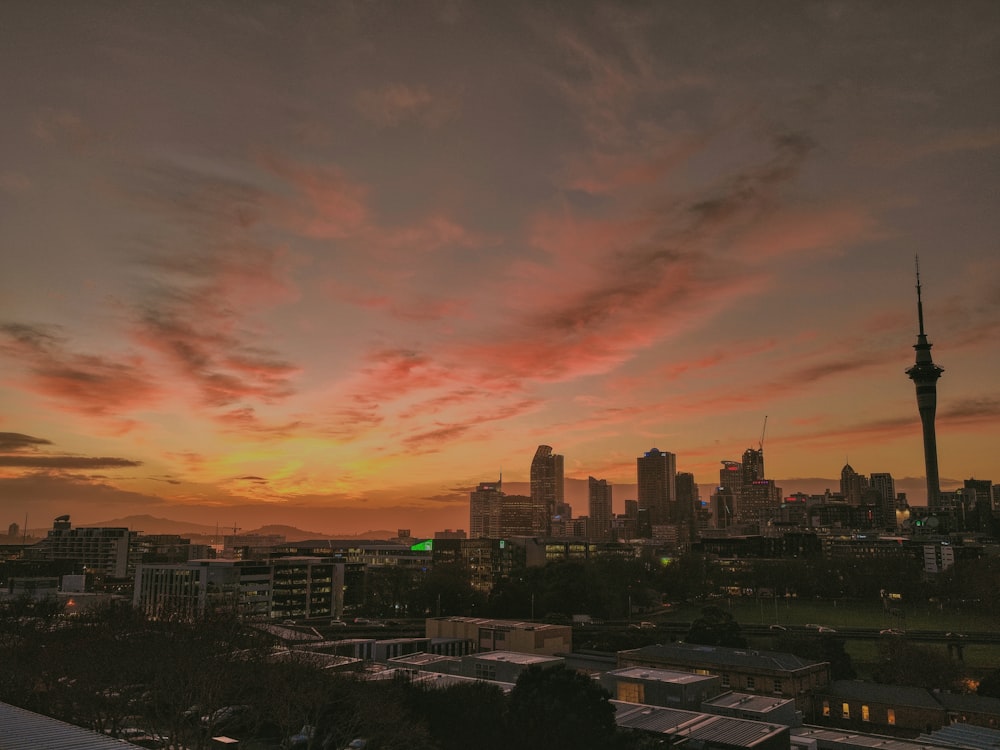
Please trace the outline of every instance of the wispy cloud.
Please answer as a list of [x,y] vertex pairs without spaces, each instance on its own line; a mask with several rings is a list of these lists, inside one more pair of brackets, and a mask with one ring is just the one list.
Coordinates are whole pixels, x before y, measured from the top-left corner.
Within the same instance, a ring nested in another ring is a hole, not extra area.
[[127,432],[137,424],[128,414],[159,402],[163,392],[143,358],[133,354],[114,357],[103,355],[78,353],[68,350],[66,339],[60,328],[34,326],[17,323],[0,324],[0,353],[19,363],[25,374],[16,381],[19,387],[42,396],[69,412],[98,419],[113,431]]
[[364,118],[381,128],[388,128],[410,123],[415,123],[432,128],[438,127],[454,117],[458,110],[458,100],[454,97],[432,94],[429,88],[424,84],[409,85],[398,83],[360,92],[356,99],[357,108]]

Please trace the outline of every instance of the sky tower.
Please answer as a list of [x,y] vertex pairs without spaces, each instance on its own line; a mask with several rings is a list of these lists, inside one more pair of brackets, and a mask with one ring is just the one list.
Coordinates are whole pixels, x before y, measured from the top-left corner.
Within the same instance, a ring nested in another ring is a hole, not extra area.
[[944,370],[932,361],[931,350],[932,346],[928,341],[924,330],[918,258],[916,264],[916,288],[917,292],[919,333],[914,348],[916,352],[915,364],[905,372],[915,384],[918,409],[922,424],[927,489],[927,503],[929,510],[940,510],[941,504],[935,426],[936,400],[936,382]]

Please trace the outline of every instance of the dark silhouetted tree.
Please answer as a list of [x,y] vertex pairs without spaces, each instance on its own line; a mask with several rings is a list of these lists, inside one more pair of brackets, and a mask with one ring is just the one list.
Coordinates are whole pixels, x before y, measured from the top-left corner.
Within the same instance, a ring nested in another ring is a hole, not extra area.
[[509,697],[509,729],[512,746],[527,750],[539,750],[563,747],[579,750],[603,750],[615,742],[616,726],[609,693],[591,678],[562,666],[547,668],[533,666],[520,675]]
[[685,638],[688,643],[729,647],[746,647],[747,642],[741,633],[740,627],[731,614],[714,605],[702,608],[702,616],[693,622]]

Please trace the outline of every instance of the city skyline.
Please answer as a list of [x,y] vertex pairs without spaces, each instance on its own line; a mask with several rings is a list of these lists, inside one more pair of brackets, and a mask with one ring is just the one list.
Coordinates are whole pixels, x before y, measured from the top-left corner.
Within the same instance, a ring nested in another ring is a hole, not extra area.
[[[138,513],[249,528],[275,522],[343,534],[396,526],[422,533],[468,525],[469,492],[503,474],[505,486],[528,487],[534,446],[549,445],[563,457],[569,503],[582,502],[590,475],[616,488],[636,484],[636,459],[652,448],[676,454],[676,471],[693,473],[704,497],[722,465],[763,441],[769,477],[787,494],[836,489],[845,463],[865,474],[888,472],[913,505],[927,503],[921,422],[910,381],[914,336],[926,336],[945,375],[937,385],[935,434],[940,491],[972,478],[1000,480],[995,448],[1000,444],[1000,263],[995,202],[1000,176],[1000,101],[984,94],[999,87],[1000,6],[990,2],[888,6],[825,2],[754,5],[591,2],[560,10],[519,2],[496,7],[443,1],[409,9],[378,2],[283,6],[207,3],[186,9],[11,2],[0,9],[0,83],[6,92],[0,158],[0,505],[6,519],[39,528],[66,512],[80,525]],[[913,256],[921,257],[921,320],[914,287]],[[633,495],[614,489],[614,513]]]

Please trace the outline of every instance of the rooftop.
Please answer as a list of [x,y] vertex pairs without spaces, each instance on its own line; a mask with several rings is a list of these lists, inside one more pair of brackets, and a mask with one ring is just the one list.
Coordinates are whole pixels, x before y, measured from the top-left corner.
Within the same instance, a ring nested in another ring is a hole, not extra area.
[[610,671],[606,674],[629,679],[642,680],[676,684],[684,684],[701,682],[709,680],[717,680],[717,677],[696,674],[689,672],[641,667],[629,667]]
[[743,666],[749,668],[768,670],[793,671],[816,666],[824,662],[810,661],[788,653],[683,643],[658,644],[619,652],[619,656],[668,661],[672,660],[732,667]]

